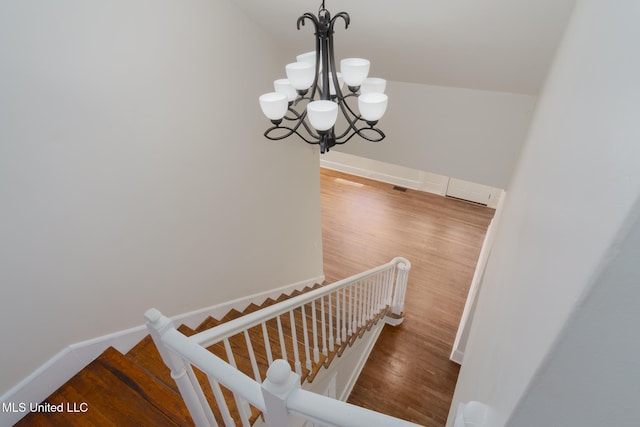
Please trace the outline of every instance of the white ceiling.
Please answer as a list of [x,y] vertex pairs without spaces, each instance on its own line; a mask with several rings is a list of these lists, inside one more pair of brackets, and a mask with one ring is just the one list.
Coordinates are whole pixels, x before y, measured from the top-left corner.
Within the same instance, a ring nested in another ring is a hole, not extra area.
[[[354,56],[367,58],[372,61],[371,75],[396,81],[532,94],[538,93],[576,0],[395,0],[391,1],[371,0],[325,0],[325,7],[334,15],[342,10],[350,14],[351,24],[346,31],[341,20],[337,23],[334,39],[336,47],[336,61],[343,57]],[[307,24],[299,32],[296,28],[296,19],[305,12],[316,13],[322,0],[233,0],[243,11],[282,44],[284,50],[299,53],[315,49],[312,26]]]

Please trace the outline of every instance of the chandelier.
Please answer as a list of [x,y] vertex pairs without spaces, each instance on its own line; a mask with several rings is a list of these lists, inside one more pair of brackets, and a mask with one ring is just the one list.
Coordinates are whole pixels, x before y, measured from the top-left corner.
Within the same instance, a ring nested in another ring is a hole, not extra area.
[[[317,16],[307,12],[298,18],[297,25],[298,31],[308,19],[315,28],[316,50],[297,56],[297,62],[286,65],[286,79],[279,79],[274,82],[275,92],[268,93],[259,97],[260,106],[266,117],[271,120],[273,126],[267,129],[264,134],[269,140],[282,140],[294,134],[310,144],[319,144],[321,153],[328,152],[330,148],[338,144],[344,144],[356,135],[374,143],[383,140],[386,135],[375,126],[386,110],[388,99],[384,93],[386,85],[385,79],[368,77],[370,61],[359,58],[349,58],[340,60],[340,72],[336,68],[333,37],[335,24],[339,18],[344,20],[346,30],[351,22],[347,12],[341,12],[332,18],[329,11],[325,9],[323,0]],[[337,125],[339,112],[342,112],[340,121]],[[347,93],[343,92],[344,83],[347,87]],[[357,109],[353,108],[357,98]]]

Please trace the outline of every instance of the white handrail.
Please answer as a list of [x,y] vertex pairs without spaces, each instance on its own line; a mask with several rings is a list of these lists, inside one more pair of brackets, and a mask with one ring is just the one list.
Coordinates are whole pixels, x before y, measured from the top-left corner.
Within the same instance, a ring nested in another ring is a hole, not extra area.
[[[257,311],[229,321],[222,324],[189,337],[189,339],[196,342],[204,347],[207,347],[226,338],[236,335],[246,329],[259,325],[262,321],[274,318],[304,304],[309,303],[323,296],[330,294],[347,286],[377,273],[383,271],[391,266],[400,265],[406,266],[406,270],[410,269],[411,263],[405,258],[401,257],[397,257],[387,263],[339,281],[305,293]],[[395,295],[399,294],[404,297],[406,286],[406,280],[402,287],[399,283]],[[405,304],[396,304],[402,306]]]
[[311,421],[335,426],[346,427],[420,427],[417,424],[351,404],[301,389],[295,389],[288,396],[286,402],[286,406],[290,413],[294,414]]
[[215,377],[217,381],[236,392],[260,410],[265,411],[266,409],[262,395],[260,384],[204,348],[189,341],[187,337],[177,330],[173,329],[168,331],[163,335],[162,339],[166,346],[208,375]]
[[[314,351],[313,363],[319,363],[316,309],[320,308],[322,353],[326,355],[325,308],[329,310],[330,348],[333,316],[333,300],[336,306],[336,329],[339,337],[342,332],[342,345],[346,345],[358,328],[390,311],[393,316],[385,321],[393,325],[401,324],[408,273],[411,263],[404,258],[398,257],[385,264],[345,279],[286,300],[188,337],[176,330],[172,322],[154,308],[145,313],[151,335],[165,363],[168,367],[197,426],[218,426],[192,365],[207,375],[226,426],[235,425],[229,414],[226,402],[222,399],[218,383],[222,384],[233,393],[243,426],[249,426],[249,404],[262,411],[268,426],[279,427],[288,423],[285,419],[291,411],[313,421],[348,427],[376,425],[386,427],[397,426],[408,427],[414,424],[328,398],[300,390],[300,366],[294,311],[298,309],[301,316],[307,369],[311,370],[309,343],[305,305],[310,304]],[[286,359],[286,347],[280,315],[289,316],[294,350],[292,363],[297,373],[292,373],[287,360],[272,361],[271,348],[266,322],[276,320],[281,354]],[[261,327],[265,344],[266,356],[270,366],[264,384],[259,384],[260,376],[247,330],[257,326]],[[229,339],[239,334],[244,335],[255,380],[236,368]],[[223,341],[229,363],[204,348]],[[281,388],[284,383],[290,388],[283,394]],[[354,415],[362,419],[358,420],[351,419]]]

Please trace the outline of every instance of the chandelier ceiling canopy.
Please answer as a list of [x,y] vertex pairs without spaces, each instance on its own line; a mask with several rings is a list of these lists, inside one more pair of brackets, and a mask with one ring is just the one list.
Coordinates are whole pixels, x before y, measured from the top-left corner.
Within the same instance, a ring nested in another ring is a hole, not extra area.
[[287,79],[279,79],[274,82],[275,91],[260,96],[259,100],[262,111],[273,125],[264,132],[265,137],[272,140],[281,140],[295,134],[309,144],[319,144],[321,153],[325,153],[332,147],[338,144],[344,144],[356,135],[369,141],[376,142],[383,140],[386,135],[375,126],[386,110],[388,99],[384,93],[386,85],[385,79],[368,77],[370,61],[359,58],[349,58],[340,60],[340,70],[336,68],[333,37],[335,24],[340,19],[344,21],[345,29],[350,25],[350,16],[345,12],[340,12],[332,18],[329,11],[325,9],[323,0],[317,16],[311,13],[305,13],[297,19],[297,29],[305,25],[305,21],[311,21],[315,31],[316,47],[314,51],[298,55],[296,61],[285,66]]

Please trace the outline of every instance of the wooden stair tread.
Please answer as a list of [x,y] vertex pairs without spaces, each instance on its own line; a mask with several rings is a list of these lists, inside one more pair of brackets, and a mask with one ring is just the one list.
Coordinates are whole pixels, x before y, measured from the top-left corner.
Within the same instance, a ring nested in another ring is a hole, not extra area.
[[39,415],[45,415],[49,425],[111,425],[116,426],[129,425],[133,422],[138,425],[175,426],[193,424],[181,397],[142,370],[133,362],[113,348],[109,348],[100,356],[47,398],[45,402],[56,404],[70,402],[87,402],[88,411],[84,413],[41,413],[29,414],[16,425],[24,426],[39,425]]
[[197,333],[210,329],[219,325],[223,322],[210,316],[209,316],[204,320],[196,327],[195,332]]
[[180,395],[155,378],[149,383],[149,376],[146,371],[142,369],[132,360],[123,355],[115,349],[109,348],[98,360],[102,363],[115,375],[160,410],[170,409],[170,412],[166,414],[178,425],[184,425],[192,422],[191,418],[185,405]]

